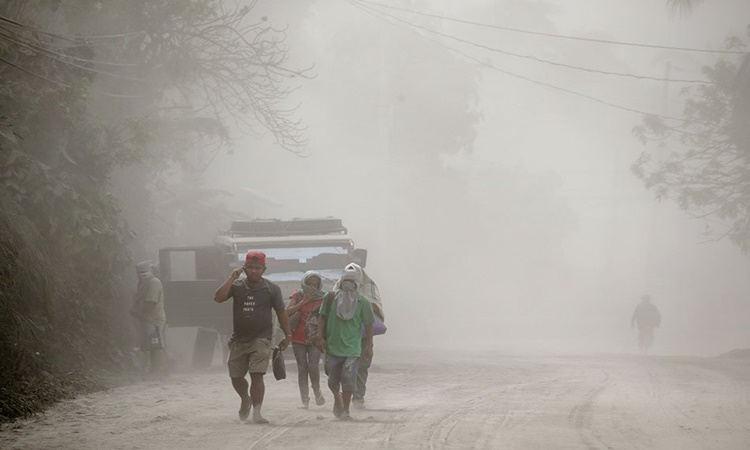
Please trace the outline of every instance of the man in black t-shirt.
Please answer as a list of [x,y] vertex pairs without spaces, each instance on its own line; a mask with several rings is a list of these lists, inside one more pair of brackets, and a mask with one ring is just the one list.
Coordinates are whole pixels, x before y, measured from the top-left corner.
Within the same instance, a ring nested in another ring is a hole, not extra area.
[[[268,367],[271,350],[271,342],[273,327],[271,311],[275,310],[280,325],[287,337],[278,345],[282,351],[289,345],[291,338],[291,329],[279,286],[262,277],[265,270],[265,254],[257,251],[247,252],[245,267],[234,269],[229,277],[216,291],[214,301],[221,303],[233,297],[233,334],[229,342],[230,352],[228,362],[229,373],[235,390],[242,399],[238,417],[243,421],[247,419],[252,406],[254,423],[269,423],[261,414],[261,409],[265,389],[263,377]],[[249,371],[251,380],[248,396],[248,384],[245,376]],[[243,271],[247,274],[245,279],[238,279]]]

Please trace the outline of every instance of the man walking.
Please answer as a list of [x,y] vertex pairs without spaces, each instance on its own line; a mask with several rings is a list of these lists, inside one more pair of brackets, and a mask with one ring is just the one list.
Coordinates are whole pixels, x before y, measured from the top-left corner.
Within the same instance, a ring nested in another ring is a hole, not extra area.
[[[265,391],[264,376],[269,364],[273,328],[271,310],[275,310],[280,325],[286,336],[278,345],[282,351],[288,346],[291,339],[290,325],[279,286],[262,277],[265,270],[266,255],[258,251],[247,252],[245,265],[241,268],[234,269],[227,280],[217,289],[214,299],[219,304],[233,297],[233,334],[229,342],[228,368],[233,387],[241,399],[239,417],[243,422],[247,419],[252,408],[252,421],[257,424],[269,423],[260,413]],[[248,385],[245,375],[249,372],[251,380],[248,394]],[[239,279],[243,272],[247,276],[243,279]]]
[[653,343],[654,336],[653,329],[660,326],[661,316],[657,307],[651,303],[651,299],[649,295],[642,295],[641,302],[634,311],[631,320],[631,328],[637,325],[639,331],[638,340],[640,350],[643,354],[647,354]]
[[[361,280],[358,273],[353,271],[345,271],[339,281],[338,288],[327,294],[320,309],[317,344],[321,351],[326,351],[325,365],[328,376],[328,385],[334,396],[333,415],[342,420],[352,420],[350,413],[350,405],[353,393],[356,389],[358,366],[361,357],[373,359],[373,339],[372,324],[374,320],[373,310],[369,301],[357,292]],[[363,325],[368,346],[363,355],[362,348],[362,329]]]

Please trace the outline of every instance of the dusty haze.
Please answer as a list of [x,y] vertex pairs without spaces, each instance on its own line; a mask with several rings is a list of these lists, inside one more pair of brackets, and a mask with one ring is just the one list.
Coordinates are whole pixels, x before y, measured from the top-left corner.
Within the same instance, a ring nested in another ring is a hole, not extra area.
[[[649,293],[664,317],[656,335],[655,354],[713,355],[750,345],[748,259],[726,241],[714,242],[701,235],[705,222],[690,218],[669,202],[658,203],[628,169],[644,148],[630,132],[642,116],[512,77],[445,50],[445,45],[501,69],[638,110],[670,115],[682,113],[681,84],[587,73],[514,58],[438,37],[444,47],[346,2],[303,2],[289,1],[261,2],[258,7],[276,26],[287,26],[293,65],[315,65],[313,80],[289,80],[300,87],[290,101],[307,125],[309,142],[304,158],[282,150],[264,135],[237,138],[234,154],[220,154],[210,163],[208,185],[236,194],[226,201],[256,217],[341,216],[358,246],[370,250],[366,271],[381,285],[389,332],[378,340],[380,346],[487,348],[508,352],[636,352],[635,331],[630,329],[630,317],[642,294]],[[750,6],[745,0],[706,2],[687,17],[669,15],[664,2],[648,0],[608,2],[591,0],[531,2],[441,1],[414,4],[414,10],[516,28],[612,40],[719,49],[728,34],[744,35]],[[668,64],[671,78],[701,78],[700,67],[715,61],[715,56],[562,40],[486,29],[388,10],[388,14],[481,44],[585,67],[663,77]],[[454,97],[459,98],[450,108],[454,117],[429,113]],[[452,143],[445,141],[454,125],[460,132],[474,132]],[[173,246],[206,242],[167,242]]]

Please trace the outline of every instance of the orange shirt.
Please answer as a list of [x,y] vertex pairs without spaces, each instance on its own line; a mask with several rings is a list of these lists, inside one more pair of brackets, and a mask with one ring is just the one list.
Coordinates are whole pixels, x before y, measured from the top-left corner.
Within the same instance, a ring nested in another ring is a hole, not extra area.
[[[307,321],[307,319],[312,311],[322,304],[322,299],[311,301],[301,307],[299,311],[300,317],[296,327],[292,332],[292,342],[305,345],[307,344],[305,336],[305,328]],[[302,295],[299,291],[295,291],[291,296],[295,304],[302,300]]]

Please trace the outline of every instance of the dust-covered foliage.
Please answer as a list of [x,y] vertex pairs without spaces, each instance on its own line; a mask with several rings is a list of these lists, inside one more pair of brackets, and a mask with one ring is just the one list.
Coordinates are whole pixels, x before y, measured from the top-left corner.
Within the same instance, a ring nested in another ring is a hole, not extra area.
[[0,217],[0,331],[0,402],[0,421],[33,414],[56,400],[70,396],[75,393],[100,387],[101,383],[93,377],[94,369],[111,371],[127,361],[118,345],[127,334],[121,324],[115,289],[121,288],[115,281],[108,287],[94,277],[78,274],[59,246],[51,245],[35,231],[34,225],[12,203],[2,199],[3,213]]
[[[632,167],[632,171],[659,200],[671,199],[692,216],[706,221],[706,234],[708,239],[728,238],[745,252],[750,252],[750,54],[732,58],[724,58],[702,70],[711,83],[685,89],[684,121],[675,126],[660,118],[648,117],[633,131],[644,144],[650,144],[653,148],[643,153]],[[747,45],[740,38],[728,38],[728,49],[746,51]]]
[[[282,147],[295,152],[304,143],[301,126],[292,117],[293,110],[279,105],[289,91],[281,83],[285,77],[304,76],[304,71],[286,70],[282,31],[275,30],[262,18],[251,20],[252,6],[225,10],[223,2],[207,0],[65,1],[0,2],[0,244],[0,421],[26,416],[63,397],[101,385],[100,373],[128,369],[132,338],[128,271],[132,270],[132,247],[141,240],[132,229],[149,230],[154,190],[165,191],[168,178],[178,172],[194,189],[195,197],[214,195],[200,190],[201,161],[209,160],[215,151],[229,143],[228,119],[270,131]],[[130,181],[137,186],[129,200],[142,215],[123,216],[121,199],[112,194],[114,178],[135,174]],[[188,209],[189,198],[177,203]]]

